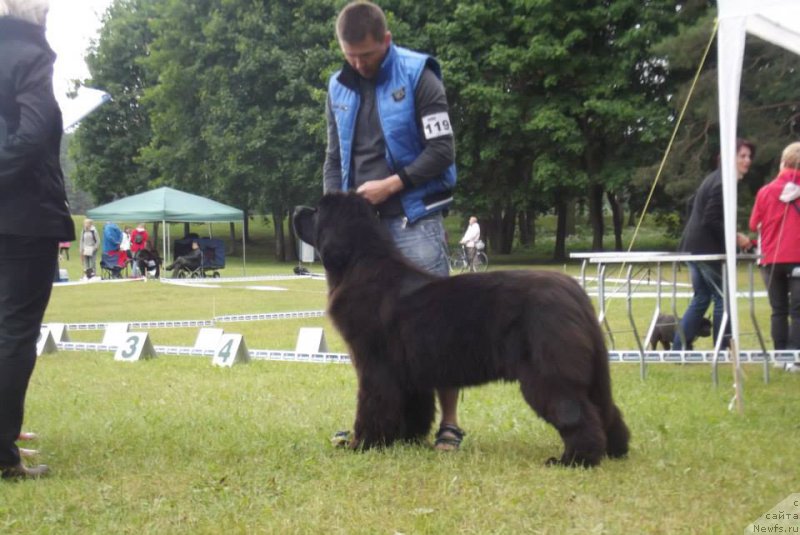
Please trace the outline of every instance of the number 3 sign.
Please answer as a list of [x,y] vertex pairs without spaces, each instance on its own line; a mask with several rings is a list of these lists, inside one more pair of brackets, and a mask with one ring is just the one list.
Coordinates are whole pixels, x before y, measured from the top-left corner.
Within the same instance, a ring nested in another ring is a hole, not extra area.
[[149,338],[148,333],[144,332],[130,332],[121,337],[114,358],[115,361],[122,361],[131,362],[156,357],[155,351]]

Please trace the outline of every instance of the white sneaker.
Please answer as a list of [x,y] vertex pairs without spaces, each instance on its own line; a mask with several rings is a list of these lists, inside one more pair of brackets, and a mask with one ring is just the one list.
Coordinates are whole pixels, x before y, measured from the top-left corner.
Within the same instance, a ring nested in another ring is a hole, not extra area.
[[796,363],[790,363],[792,364],[787,363],[785,370],[790,373],[800,373],[800,363],[794,362]]

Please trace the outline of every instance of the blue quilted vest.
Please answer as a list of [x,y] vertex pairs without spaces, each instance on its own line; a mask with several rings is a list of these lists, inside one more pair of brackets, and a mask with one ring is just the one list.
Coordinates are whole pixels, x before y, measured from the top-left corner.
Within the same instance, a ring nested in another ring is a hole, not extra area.
[[[386,160],[390,169],[396,172],[414,161],[423,151],[423,138],[417,126],[414,97],[415,90],[425,67],[429,66],[441,80],[441,72],[438,64],[432,57],[403,48],[391,45],[378,73],[376,81],[376,101],[386,147]],[[360,96],[353,83],[348,84],[339,70],[330,78],[328,87],[332,111],[335,118],[339,138],[342,182],[342,192],[350,188],[351,160],[355,124],[360,102]],[[456,182],[455,164],[447,168],[441,177],[433,179],[420,186],[402,192],[401,200],[406,217],[412,222],[434,212],[444,209],[452,203],[452,191]]]

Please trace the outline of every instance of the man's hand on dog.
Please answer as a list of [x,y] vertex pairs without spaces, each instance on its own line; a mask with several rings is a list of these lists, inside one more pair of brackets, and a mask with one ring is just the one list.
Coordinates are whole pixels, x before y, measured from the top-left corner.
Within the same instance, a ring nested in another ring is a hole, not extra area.
[[384,179],[368,181],[361,185],[356,192],[363,197],[373,205],[377,205],[382,203],[395,193],[400,192],[403,188],[403,183],[399,176],[396,174]]

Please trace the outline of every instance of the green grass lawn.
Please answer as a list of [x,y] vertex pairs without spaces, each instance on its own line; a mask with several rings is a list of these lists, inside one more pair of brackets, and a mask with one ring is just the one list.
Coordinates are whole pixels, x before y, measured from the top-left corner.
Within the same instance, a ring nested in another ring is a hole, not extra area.
[[[229,369],[213,368],[210,357],[165,356],[137,363],[117,363],[110,352],[60,352],[40,357],[28,394],[25,428],[39,432],[40,461],[52,465],[53,476],[43,481],[0,485],[0,533],[510,533],[741,533],[748,524],[798,489],[797,450],[800,375],[775,372],[769,385],[761,381],[761,366],[745,367],[745,413],[729,413],[731,367],[722,366],[720,387],[712,386],[708,365],[651,365],[646,382],[640,379],[638,365],[612,365],[614,393],[632,433],[631,455],[590,470],[544,467],[546,458],[560,453],[561,442],[554,429],[542,422],[524,403],[515,384],[495,384],[465,391],[460,406],[461,423],[468,433],[460,453],[444,455],[424,446],[401,446],[358,454],[331,448],[330,435],[353,424],[356,378],[350,365],[256,361]],[[45,321],[73,322],[210,319],[218,315],[324,309],[326,285],[322,280],[300,280],[225,284],[218,288],[177,287],[152,281],[55,287]],[[243,334],[249,348],[293,350],[300,326],[324,326],[330,351],[343,352],[347,349],[326,318],[219,324],[228,332]],[[192,346],[198,329],[150,329],[154,344]],[[621,348],[634,348],[623,301],[614,301],[609,312]],[[292,264],[276,264],[249,252],[248,274],[290,274]],[[653,300],[636,300],[634,314],[643,331],[653,307]],[[102,331],[71,331],[72,340],[100,342]],[[768,320],[768,305],[761,299],[757,310],[763,328]],[[256,284],[283,288],[279,291],[253,291],[243,287]],[[75,257],[65,264],[74,280],[79,269]],[[709,339],[700,339],[697,348],[710,348]]]

